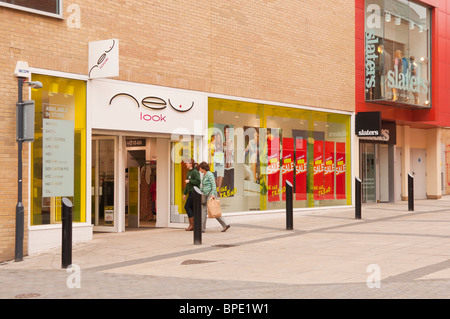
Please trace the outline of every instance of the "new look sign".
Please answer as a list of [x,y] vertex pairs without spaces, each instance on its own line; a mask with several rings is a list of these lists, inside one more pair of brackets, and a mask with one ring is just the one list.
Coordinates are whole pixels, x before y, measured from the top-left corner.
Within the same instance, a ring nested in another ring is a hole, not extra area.
[[91,101],[90,106],[92,110],[92,129],[98,129],[148,132],[173,134],[177,132],[183,134],[201,135],[203,128],[199,123],[206,123],[206,113],[207,97],[201,94],[185,91],[135,83],[104,79],[91,80]]

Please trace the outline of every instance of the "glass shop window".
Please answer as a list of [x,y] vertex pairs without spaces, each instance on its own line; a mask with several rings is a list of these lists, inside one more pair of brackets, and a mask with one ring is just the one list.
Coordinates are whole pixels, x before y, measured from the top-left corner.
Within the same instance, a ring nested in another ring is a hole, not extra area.
[[32,89],[32,100],[35,100],[35,137],[31,147],[31,201],[30,226],[61,223],[62,197],[66,197],[73,203],[73,222],[86,222],[86,88],[86,81],[34,74],[31,80],[43,82],[43,89]]
[[365,95],[366,101],[377,101],[393,105],[407,104],[416,107],[431,108],[431,93],[430,86],[431,76],[430,72],[431,68],[430,53],[431,36],[430,32],[431,20],[430,8],[405,0],[367,0],[365,4]]
[[351,205],[350,142],[350,116],[347,115],[239,101],[209,98],[208,107],[208,120],[209,124],[207,160],[214,175],[217,189],[221,202],[222,212],[265,211],[285,209],[286,190],[285,185],[288,180],[293,186],[294,208],[346,205]]

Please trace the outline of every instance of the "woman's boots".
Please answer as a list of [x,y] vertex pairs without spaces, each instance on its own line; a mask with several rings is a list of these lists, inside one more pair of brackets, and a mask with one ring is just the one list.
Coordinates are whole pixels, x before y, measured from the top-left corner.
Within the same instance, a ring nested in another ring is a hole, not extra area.
[[189,224],[188,228],[185,229],[185,231],[192,231],[194,228],[194,217],[189,217]]

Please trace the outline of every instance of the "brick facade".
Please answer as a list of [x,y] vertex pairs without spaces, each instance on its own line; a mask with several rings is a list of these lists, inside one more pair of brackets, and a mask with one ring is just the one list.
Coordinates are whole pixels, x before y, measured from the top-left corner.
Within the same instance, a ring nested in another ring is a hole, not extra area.
[[[0,163],[3,168],[0,173],[0,260],[12,259],[14,255],[15,207],[17,200],[17,145],[15,141],[15,105],[17,98],[17,82],[13,74],[17,60],[27,61],[31,67],[87,75],[88,71],[88,42],[116,38],[120,40],[120,80],[144,83],[242,97],[339,110],[353,111],[355,103],[355,35],[354,2],[337,0],[327,1],[283,1],[275,0],[253,1],[221,1],[215,0],[185,1],[113,1],[69,0],[64,2],[62,19],[0,7],[0,66],[0,109],[2,113],[0,129]],[[24,187],[25,225],[28,225],[28,145],[24,144]],[[25,226],[24,252],[27,252],[27,226]]]

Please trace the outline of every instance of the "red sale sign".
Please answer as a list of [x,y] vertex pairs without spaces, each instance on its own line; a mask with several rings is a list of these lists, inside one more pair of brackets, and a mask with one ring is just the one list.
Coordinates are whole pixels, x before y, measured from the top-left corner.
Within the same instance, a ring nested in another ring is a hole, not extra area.
[[314,167],[314,179],[313,192],[315,200],[319,200],[324,199],[324,145],[324,141],[314,140],[314,159],[313,163]]
[[345,142],[337,142],[336,145],[336,198],[339,199],[346,199],[345,184],[346,180],[346,176],[345,149],[346,149]]
[[334,199],[334,187],[335,165],[335,152],[334,148],[336,143],[329,141],[325,141],[325,150],[324,155],[325,153],[324,166],[324,199]]
[[268,166],[267,170],[268,180],[268,201],[271,202],[280,200],[279,194],[280,192],[279,187],[280,187],[279,183],[280,167],[280,141],[279,137],[273,137],[271,134],[268,138]]
[[285,191],[286,181],[289,181],[293,185],[294,162],[294,151],[293,146],[294,138],[283,138],[282,141],[282,183],[283,190],[282,196],[282,200],[286,200],[286,195]]
[[296,183],[295,194],[295,200],[307,200],[307,143],[306,139],[300,138],[296,138],[295,151],[295,179]]

